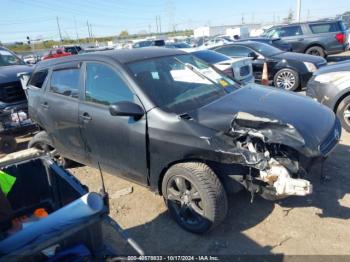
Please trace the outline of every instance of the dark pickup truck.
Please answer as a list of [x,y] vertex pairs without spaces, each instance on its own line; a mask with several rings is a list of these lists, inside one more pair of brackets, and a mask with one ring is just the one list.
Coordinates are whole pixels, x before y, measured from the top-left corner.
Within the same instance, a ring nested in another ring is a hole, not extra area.
[[4,47],[0,47],[0,111],[9,109],[15,107],[18,109],[25,109],[27,106],[27,102],[25,94],[21,86],[21,82],[17,76],[18,73],[29,73],[33,70],[32,66],[28,65],[16,55]]
[[328,55],[340,53],[347,50],[348,46],[348,34],[346,26],[341,20],[327,20],[321,21],[299,23],[295,23],[291,24],[274,26],[264,33],[262,37],[273,38],[280,38],[285,42],[291,44],[293,52],[305,53],[324,57]]
[[[337,144],[341,133],[340,123],[332,111],[309,98],[279,90],[251,84],[241,87],[225,75],[194,56],[179,50],[153,47],[128,50],[99,52],[44,61],[38,64],[26,88],[30,116],[44,129],[30,141],[30,146],[59,152],[66,158],[116,174],[136,181],[163,195],[170,212],[177,223],[190,232],[204,233],[222,222],[228,210],[227,193],[233,193],[243,188],[269,199],[283,198],[292,195],[304,196],[312,193],[312,186],[308,180],[302,178],[309,160],[324,159]],[[43,85],[36,86],[35,78],[39,74],[47,75]]]

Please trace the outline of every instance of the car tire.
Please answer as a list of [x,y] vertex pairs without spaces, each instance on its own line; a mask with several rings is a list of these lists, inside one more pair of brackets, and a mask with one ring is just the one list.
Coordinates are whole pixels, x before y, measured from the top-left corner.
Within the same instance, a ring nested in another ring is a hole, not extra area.
[[350,95],[343,98],[338,107],[336,113],[341,122],[343,128],[348,132],[350,132]]
[[227,212],[227,196],[223,186],[218,178],[211,168],[205,164],[196,162],[189,162],[174,165],[168,170],[163,179],[162,184],[162,191],[165,202],[171,215],[178,224],[187,231],[198,234],[202,234],[211,230],[221,223],[225,219]]
[[65,168],[68,168],[72,166],[74,162],[61,156],[56,150],[53,145],[51,140],[48,135],[46,131],[41,131],[35,135],[31,140],[28,145],[28,148],[35,148],[41,150],[42,150],[60,165]]
[[290,91],[294,91],[298,89],[300,84],[300,81],[299,76],[297,72],[291,69],[287,68],[286,68],[278,71],[274,76],[274,85],[275,87]]
[[4,153],[7,154],[11,153],[15,151],[17,147],[17,142],[15,138],[11,136],[7,136],[5,135],[0,137],[0,153]]
[[326,56],[325,52],[323,48],[319,46],[311,46],[313,47],[309,47],[305,52],[305,54],[313,55],[315,56],[319,56],[325,58]]

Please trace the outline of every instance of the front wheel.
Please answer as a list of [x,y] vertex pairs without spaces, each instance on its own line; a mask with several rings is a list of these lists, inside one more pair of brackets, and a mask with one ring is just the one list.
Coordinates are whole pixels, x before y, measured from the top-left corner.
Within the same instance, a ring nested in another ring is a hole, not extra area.
[[208,232],[223,221],[227,213],[227,198],[226,193],[220,181],[211,168],[202,163],[193,162],[177,164],[170,168],[164,177],[162,184],[162,192],[167,206],[171,215],[180,226],[186,230],[197,234]]
[[291,69],[281,69],[275,74],[274,79],[274,85],[275,87],[290,91],[294,91],[295,90],[299,87],[300,83],[299,76],[297,72]]
[[350,132],[350,95],[349,95],[342,100],[339,105],[336,113],[340,120],[343,128],[348,132]]

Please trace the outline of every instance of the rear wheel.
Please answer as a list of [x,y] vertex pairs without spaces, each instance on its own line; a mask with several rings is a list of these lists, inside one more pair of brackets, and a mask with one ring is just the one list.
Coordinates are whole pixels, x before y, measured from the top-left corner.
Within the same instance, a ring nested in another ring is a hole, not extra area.
[[291,69],[281,69],[275,74],[274,79],[274,86],[278,88],[284,89],[289,91],[293,91],[297,89],[299,87],[300,83],[299,76],[297,72]]
[[188,231],[195,233],[204,233],[212,229],[223,221],[226,216],[227,210],[227,198],[226,193],[220,181],[211,168],[202,163],[190,162],[192,163],[185,163],[177,164],[170,168],[163,179],[162,188],[162,192],[169,211],[172,216],[179,225]]
[[341,122],[342,126],[346,131],[350,132],[350,95],[346,97],[340,102],[340,103],[337,110],[337,115],[339,118]]
[[323,48],[319,46],[313,46],[309,48],[304,52],[307,54],[317,56],[326,57],[325,52]]
[[53,159],[57,163],[65,168],[67,168],[72,166],[73,161],[72,161],[61,156],[58,151],[54,148],[51,141],[46,132],[47,131],[42,131],[38,133],[31,139],[31,140],[28,145],[28,148],[35,148],[43,151]]

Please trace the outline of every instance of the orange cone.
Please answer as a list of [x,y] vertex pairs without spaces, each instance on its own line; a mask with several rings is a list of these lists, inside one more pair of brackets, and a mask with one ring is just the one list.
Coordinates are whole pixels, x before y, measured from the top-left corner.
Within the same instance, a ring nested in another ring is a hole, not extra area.
[[262,74],[261,84],[264,85],[269,85],[268,73],[268,69],[267,64],[268,63],[264,62]]

